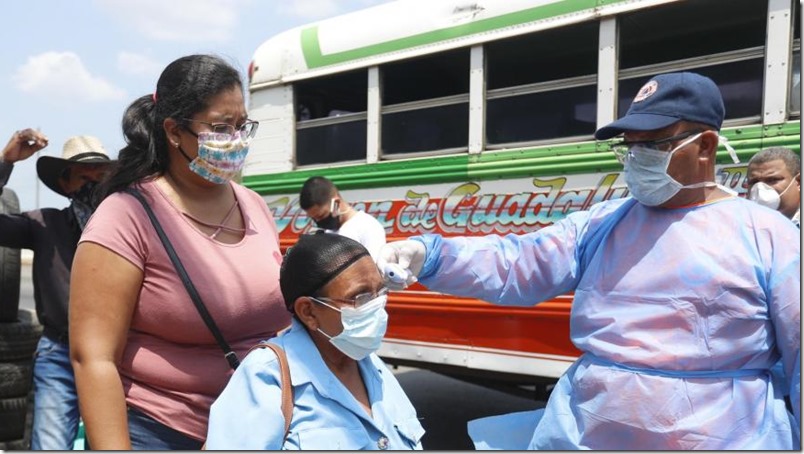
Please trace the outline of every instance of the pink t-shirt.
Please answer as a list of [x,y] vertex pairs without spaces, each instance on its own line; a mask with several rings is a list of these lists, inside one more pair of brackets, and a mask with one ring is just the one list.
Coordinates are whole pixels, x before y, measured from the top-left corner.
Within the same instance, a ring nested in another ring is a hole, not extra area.
[[[209,408],[226,384],[232,372],[221,349],[198,312],[176,271],[140,202],[129,194],[115,193],[105,199],[87,224],[80,241],[97,243],[122,256],[144,272],[142,288],[132,318],[127,342],[119,369],[128,405],[189,436],[201,440],[206,438]],[[290,316],[285,307],[279,284],[279,268],[282,260],[275,223],[265,203],[258,194],[240,185],[232,184],[246,227],[245,237],[237,244],[225,244],[211,239],[199,230],[166,196],[152,180],[141,184],[141,189],[166,233],[209,312],[226,340],[242,360],[249,348],[290,324]]]

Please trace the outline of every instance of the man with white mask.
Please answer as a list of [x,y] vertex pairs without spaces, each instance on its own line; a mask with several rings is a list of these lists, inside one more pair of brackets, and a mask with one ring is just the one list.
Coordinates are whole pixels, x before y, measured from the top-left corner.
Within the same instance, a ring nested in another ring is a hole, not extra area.
[[376,260],[380,249],[386,242],[386,233],[382,224],[371,215],[363,211],[357,210],[346,201],[332,181],[322,176],[314,176],[307,179],[303,185],[299,197],[299,205],[313,221],[318,228],[345,236],[358,242],[364,246]]
[[[417,280],[433,291],[479,298],[495,304],[529,306],[572,291],[571,339],[583,355],[561,376],[544,409],[510,415],[503,428],[517,427],[532,434],[526,447],[495,444],[504,448],[630,450],[800,449],[800,233],[786,218],[739,197],[715,183],[716,152],[725,111],[720,90],[711,79],[690,72],[656,75],[639,90],[625,116],[595,131],[596,140],[624,136],[614,149],[624,164],[625,180],[632,197],[602,202],[537,231],[520,235],[444,238],[438,235],[424,235],[386,245],[381,251],[380,269],[409,273],[406,283]],[[768,371],[781,357],[789,383],[795,415],[790,414]],[[479,421],[468,429],[477,447],[495,447],[494,433]],[[502,436],[510,440],[522,438],[502,430]]]
[[800,157],[791,150],[784,147],[771,147],[763,150],[752,157],[748,164],[747,176],[748,192],[748,199],[774,210],[778,211],[793,221],[796,226],[800,228],[800,208],[801,204],[800,185]]
[[[783,147],[771,147],[763,150],[752,157],[748,164],[747,175],[748,192],[747,198],[782,214],[792,220],[794,225],[800,228],[800,158],[790,149]],[[784,394],[788,408],[792,408],[785,378],[783,365],[780,361],[770,369],[775,384]]]

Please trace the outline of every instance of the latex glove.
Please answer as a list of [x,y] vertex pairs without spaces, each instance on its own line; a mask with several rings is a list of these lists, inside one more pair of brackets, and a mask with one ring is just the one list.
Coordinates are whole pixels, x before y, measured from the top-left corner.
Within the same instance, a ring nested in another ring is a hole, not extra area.
[[394,290],[400,290],[417,282],[417,276],[421,272],[424,262],[426,251],[424,244],[419,241],[411,240],[406,240],[388,243],[381,248],[378,259],[376,261],[378,267],[388,288]]

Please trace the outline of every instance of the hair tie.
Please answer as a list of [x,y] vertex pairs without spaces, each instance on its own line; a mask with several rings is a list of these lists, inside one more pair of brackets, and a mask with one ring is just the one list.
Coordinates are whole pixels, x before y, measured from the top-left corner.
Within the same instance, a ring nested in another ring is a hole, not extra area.
[[152,99],[154,103],[154,105],[157,101],[157,95],[155,91],[152,95]]

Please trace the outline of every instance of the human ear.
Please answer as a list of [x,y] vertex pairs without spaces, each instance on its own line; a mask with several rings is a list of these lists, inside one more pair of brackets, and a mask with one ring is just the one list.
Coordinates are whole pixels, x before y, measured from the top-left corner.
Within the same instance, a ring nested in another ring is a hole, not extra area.
[[701,159],[706,159],[714,161],[716,160],[716,154],[719,143],[719,137],[717,132],[712,130],[708,130],[703,132],[700,139],[699,154]]
[[176,120],[172,118],[168,117],[163,122],[163,128],[165,132],[168,143],[174,147],[178,147],[180,143],[181,137],[179,133],[180,126]]
[[319,323],[315,314],[312,308],[314,303],[307,297],[298,297],[294,303],[294,310],[297,317],[310,331],[316,331],[319,327]]

